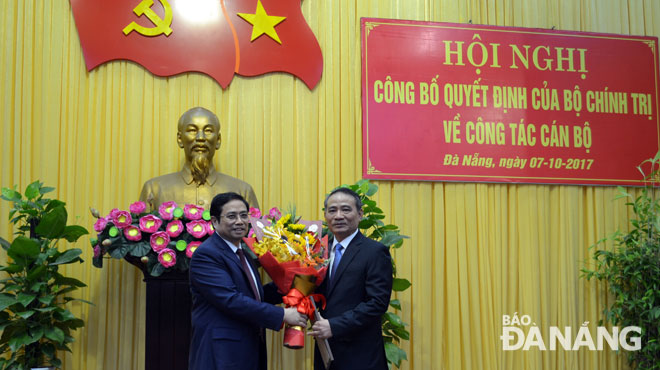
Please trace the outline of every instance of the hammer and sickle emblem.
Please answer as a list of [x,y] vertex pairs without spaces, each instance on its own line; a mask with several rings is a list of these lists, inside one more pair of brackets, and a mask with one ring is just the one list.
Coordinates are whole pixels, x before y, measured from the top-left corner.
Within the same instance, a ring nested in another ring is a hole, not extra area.
[[172,9],[167,0],[158,0],[163,6],[165,13],[165,19],[163,19],[156,13],[150,7],[155,4],[153,0],[142,0],[134,9],[133,11],[138,17],[144,14],[155,26],[151,28],[145,27],[140,25],[135,22],[132,22],[123,29],[123,34],[128,35],[131,31],[135,31],[145,36],[156,36],[162,34],[168,36],[172,33],[172,29],[170,27],[172,21],[173,15]]

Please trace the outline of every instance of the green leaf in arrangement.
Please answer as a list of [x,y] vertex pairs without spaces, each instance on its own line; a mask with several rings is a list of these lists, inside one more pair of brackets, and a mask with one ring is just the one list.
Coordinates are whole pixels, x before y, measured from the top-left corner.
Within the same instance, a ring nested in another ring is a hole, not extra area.
[[[52,358],[50,361],[51,365],[55,367],[56,368],[61,368],[62,364],[61,360],[60,360],[57,358]],[[65,350],[69,350],[67,351],[70,352],[72,351],[67,347],[66,346]]]
[[10,257],[14,258],[14,256],[36,258],[41,251],[40,246],[38,242],[32,239],[23,236],[19,236],[13,241],[8,250],[8,253],[11,253]]
[[387,360],[396,366],[400,367],[402,361],[407,360],[407,356],[405,352],[395,344],[390,342],[385,342],[385,349]]
[[56,310],[58,308],[54,307],[47,307],[45,308],[35,308],[36,311],[45,313],[47,312],[51,312]]
[[392,307],[398,310],[401,310],[401,305],[399,300],[397,299],[392,299],[389,304]]
[[38,327],[33,329],[29,330],[29,336],[31,337],[30,342],[28,344],[36,342],[42,338],[44,334],[44,328],[42,327]]
[[32,294],[20,293],[16,296],[16,300],[20,303],[25,307],[27,308],[30,303],[36,298],[36,295]]
[[84,321],[80,319],[73,319],[66,322],[66,326],[71,329],[75,329],[84,327]]
[[50,200],[45,209],[45,212],[48,212],[55,208],[59,207],[63,207],[67,204],[66,203],[58,200]]
[[77,302],[81,302],[94,306],[96,305],[92,302],[87,300],[75,298],[69,297],[64,297],[64,301],[67,302],[75,301]]
[[20,265],[12,263],[8,265],[0,267],[0,271],[5,271],[11,274],[17,273],[21,271],[23,271],[24,268]]
[[1,199],[9,201],[17,201],[21,199],[21,194],[13,189],[12,189],[4,187],[1,190]]
[[40,292],[43,287],[48,285],[47,282],[43,281],[36,281],[35,283],[31,285],[30,290],[30,291],[35,292]]
[[7,251],[7,254],[13,259],[15,263],[21,266],[26,266],[37,258],[40,252],[40,246],[38,242],[32,239],[22,236],[18,236],[12,243],[10,247]]
[[82,253],[82,250],[81,250],[77,248],[73,248],[75,249],[70,249],[66,251],[57,257],[55,261],[49,264],[52,265],[67,264],[75,261],[79,259],[79,257]]
[[406,279],[398,278],[394,278],[393,281],[393,285],[392,290],[397,292],[404,291],[410,287],[411,283]]
[[164,271],[164,265],[163,267],[160,263],[156,263],[158,264],[155,264],[151,271],[151,275],[154,276],[160,276]]
[[120,243],[113,243],[113,247],[116,246],[116,248],[112,249],[108,249],[108,251],[112,258],[119,259],[121,259],[125,257],[128,252],[132,249],[131,245],[127,243],[123,243],[119,242]]
[[80,280],[73,278],[60,276],[55,278],[55,283],[61,286],[67,286],[84,287],[87,285]]
[[372,218],[371,219],[363,218],[359,223],[359,228],[362,229],[368,229],[376,225],[376,220]]
[[81,236],[89,234],[89,232],[84,227],[76,225],[70,225],[65,227],[64,232],[63,230],[62,238],[66,239],[69,242],[76,242]]
[[11,243],[4,239],[5,238],[0,237],[0,245],[4,250],[8,250],[11,244]]
[[396,327],[401,327],[401,328],[405,327],[405,324],[397,314],[391,312],[387,312],[384,314],[384,318]]
[[23,331],[22,333],[15,335],[13,335],[8,344],[12,352],[16,352],[20,347],[25,345],[31,343],[32,339],[32,338],[27,332]]
[[42,352],[50,359],[52,359],[55,355],[55,346],[49,343],[47,343],[42,346]]
[[0,295],[0,311],[4,310],[8,307],[17,303],[18,303],[18,301],[16,297],[12,295],[3,293],[1,294]]
[[136,243],[133,248],[133,249],[130,250],[130,255],[137,257],[141,257],[147,255],[151,248],[150,244],[147,242],[139,242],[141,243]]
[[41,185],[39,181],[36,181],[28,185],[25,191],[25,195],[27,199],[32,199],[36,198],[40,195],[40,191],[39,190]]
[[411,339],[410,338],[409,331],[404,328],[394,328],[393,330],[396,334],[396,335],[402,339],[407,340]]
[[54,296],[52,295],[46,295],[38,298],[39,302],[43,303],[45,305],[50,305],[54,298]]
[[47,213],[46,213],[35,230],[37,234],[45,238],[54,239],[60,238],[62,235],[66,226],[67,220],[67,212],[64,206],[54,208]]
[[46,328],[45,331],[44,335],[48,338],[60,344],[64,342],[64,333],[60,328],[56,327],[49,327],[51,328]]
[[10,283],[9,280],[8,280],[4,288],[5,292],[9,292],[12,291],[17,292],[21,292],[24,287],[23,285],[18,284],[14,283]]
[[380,242],[387,246],[390,246],[406,238],[407,238],[407,236],[399,235],[391,232],[387,232],[381,240]]
[[378,191],[378,187],[376,184],[370,183],[369,182],[368,188],[366,192],[366,195],[370,197],[371,196],[376,195],[374,194]]
[[358,185],[359,193],[364,194],[368,196],[367,193],[369,190],[369,184],[368,182],[364,182],[359,184]]
[[30,318],[35,312],[34,310],[28,310],[24,311],[16,312],[16,315],[20,316],[21,318],[26,319]]
[[34,281],[42,276],[46,273],[47,269],[47,267],[43,265],[38,265],[28,272],[27,279],[29,281]]
[[61,309],[57,312],[56,312],[54,316],[60,321],[67,321],[76,319],[76,318],[69,310],[63,309]]
[[56,189],[53,187],[41,187],[39,190],[40,194],[45,194],[53,191]]

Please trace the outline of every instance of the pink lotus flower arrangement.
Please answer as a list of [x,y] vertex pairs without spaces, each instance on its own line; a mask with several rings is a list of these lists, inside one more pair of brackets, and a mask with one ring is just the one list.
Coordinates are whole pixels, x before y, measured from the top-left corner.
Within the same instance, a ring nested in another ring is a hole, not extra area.
[[210,213],[199,206],[187,205],[180,206],[174,202],[163,203],[158,210],[149,213],[144,202],[139,201],[130,205],[128,211],[114,209],[106,216],[101,218],[95,210],[91,212],[98,218],[94,225],[94,229],[98,234],[97,239],[92,241],[94,252],[93,262],[96,267],[102,267],[103,259],[107,255],[113,258],[120,259],[125,258],[135,264],[140,264],[143,270],[154,276],[158,276],[165,272],[174,270],[184,272],[188,270],[190,260],[196,248],[214,231],[210,221]]

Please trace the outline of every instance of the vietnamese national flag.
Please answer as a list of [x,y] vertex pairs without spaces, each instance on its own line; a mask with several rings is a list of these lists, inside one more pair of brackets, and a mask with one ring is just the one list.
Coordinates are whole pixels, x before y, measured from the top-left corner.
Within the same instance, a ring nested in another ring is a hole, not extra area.
[[[279,71],[291,73],[305,82],[311,90],[320,80],[323,66],[321,50],[317,40],[303,17],[299,0],[227,0],[226,4],[228,13],[232,19],[238,38],[238,48],[240,55],[240,61],[237,73],[247,76],[254,76],[273,71]],[[260,4],[269,17],[286,17],[273,28],[282,44],[265,34],[252,41],[253,27],[249,22],[242,18],[237,14],[254,13]]]
[[202,72],[212,77],[224,88],[228,86],[236,72],[247,77],[275,71],[288,72],[300,78],[311,89],[319,82],[322,71],[322,54],[316,38],[302,16],[299,0],[70,0],[88,71],[110,60],[127,59],[140,64],[156,75],[169,76],[190,71]]

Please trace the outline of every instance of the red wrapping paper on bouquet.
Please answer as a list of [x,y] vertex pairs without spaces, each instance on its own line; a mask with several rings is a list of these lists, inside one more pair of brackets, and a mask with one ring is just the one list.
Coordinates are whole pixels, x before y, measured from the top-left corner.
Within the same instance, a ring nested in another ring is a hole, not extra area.
[[[266,219],[251,218],[256,237],[244,238],[244,240],[249,247],[258,257],[260,263],[281,292],[287,292],[282,301],[289,307],[296,307],[299,312],[314,319],[314,310],[310,300],[315,299],[317,306],[325,307],[325,299],[322,295],[313,293],[317,286],[321,284],[325,278],[327,270],[328,246],[327,236],[320,239],[316,238],[314,244],[306,246],[302,252],[299,248],[291,248],[293,241],[290,233],[285,232],[282,227],[277,228],[277,224],[271,226]],[[303,327],[286,325],[284,336],[284,346],[294,349],[304,348],[305,335]],[[266,239],[270,239],[270,243],[274,248],[273,253],[265,248],[257,248],[258,243]],[[311,229],[320,231],[321,222],[309,222],[299,221]],[[299,259],[285,262],[278,261],[277,254],[281,259],[294,256]]]
[[[302,276],[296,275],[293,282],[293,286],[286,295],[282,298],[287,307],[296,307],[297,311],[313,319],[314,317],[315,306],[312,302],[312,300],[319,302],[321,307],[325,308],[325,297],[320,294],[312,294],[317,285],[309,279],[309,275]],[[303,348],[305,341],[304,328],[297,326],[288,326],[285,330],[283,343],[287,348],[298,349]]]

